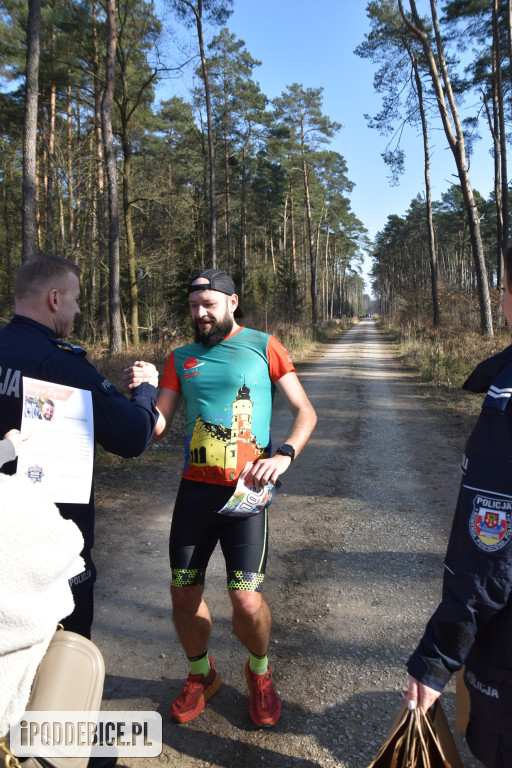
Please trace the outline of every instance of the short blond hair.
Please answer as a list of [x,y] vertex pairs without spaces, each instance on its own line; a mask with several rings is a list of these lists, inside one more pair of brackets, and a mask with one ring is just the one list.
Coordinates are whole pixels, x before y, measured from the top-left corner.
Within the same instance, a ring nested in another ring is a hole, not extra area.
[[14,288],[14,299],[23,299],[29,296],[38,294],[52,287],[52,284],[58,284],[71,273],[79,277],[82,270],[76,265],[60,256],[52,253],[41,253],[28,258],[22,265],[18,271]]

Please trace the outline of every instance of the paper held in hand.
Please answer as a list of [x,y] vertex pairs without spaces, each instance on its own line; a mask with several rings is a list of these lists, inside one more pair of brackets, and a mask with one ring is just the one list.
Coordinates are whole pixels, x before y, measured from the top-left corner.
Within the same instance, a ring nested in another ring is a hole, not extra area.
[[269,482],[262,488],[255,488],[251,486],[247,486],[244,481],[244,477],[252,466],[252,462],[248,462],[241,474],[234,492],[221,510],[219,510],[219,514],[232,517],[247,517],[260,513],[263,509],[271,504],[275,496],[277,489],[283,484],[278,479],[275,484]]
[[85,504],[89,502],[91,492],[94,450],[94,436],[92,399],[90,391],[44,381],[23,377],[23,389],[24,395],[21,431],[31,436],[21,444],[16,472],[26,476],[55,503],[72,503]]

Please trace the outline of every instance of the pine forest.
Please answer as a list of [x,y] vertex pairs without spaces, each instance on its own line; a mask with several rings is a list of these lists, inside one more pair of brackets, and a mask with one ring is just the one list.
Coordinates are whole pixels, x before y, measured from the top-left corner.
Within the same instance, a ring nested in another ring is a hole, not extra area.
[[[231,273],[250,324],[265,330],[278,321],[311,327],[370,311],[420,324],[462,324],[489,338],[502,321],[498,305],[504,250],[509,237],[508,132],[511,118],[512,0],[451,0],[445,3],[386,0],[367,2],[368,32],[354,46],[356,55],[372,63],[382,110],[366,118],[381,145],[392,183],[398,183],[407,160],[400,139],[405,126],[414,126],[423,149],[424,167],[418,170],[418,193],[403,216],[393,214],[373,241],[350,205],[354,180],[343,156],[332,149],[332,140],[342,128],[324,112],[322,82],[314,89],[292,81],[278,98],[269,99],[258,84],[258,61],[228,27],[234,3],[246,0],[140,0],[0,0],[0,322],[5,324],[12,311],[13,282],[18,265],[33,252],[57,252],[81,266],[81,313],[74,328],[78,339],[107,344],[112,354],[147,340],[169,339],[187,323],[186,283],[193,273],[210,266]],[[438,200],[432,199],[429,174],[431,131],[443,131],[455,182]],[[493,194],[486,200],[472,184],[470,158],[476,141],[487,147],[494,180]],[[184,69],[194,71],[195,88],[185,96],[172,86]],[[372,259],[371,286],[365,287],[361,266],[364,255]],[[157,100],[158,85],[166,81],[169,98]],[[178,46],[174,25],[185,31]],[[473,115],[461,110],[462,103],[473,105]]]

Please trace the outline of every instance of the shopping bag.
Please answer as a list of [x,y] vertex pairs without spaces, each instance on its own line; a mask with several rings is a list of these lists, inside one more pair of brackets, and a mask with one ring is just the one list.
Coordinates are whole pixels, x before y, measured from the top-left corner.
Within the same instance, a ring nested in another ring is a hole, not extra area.
[[456,713],[455,724],[456,730],[465,733],[469,719],[470,705],[470,698],[468,690],[464,680],[464,666],[456,673]]
[[418,707],[410,711],[405,701],[375,759],[368,768],[463,768],[462,764],[445,715],[438,701],[425,716]]
[[[422,718],[430,732],[431,737],[428,741],[428,748],[430,753],[434,753],[438,750],[440,756],[444,762],[438,763],[446,768],[463,768],[463,767],[450,727],[440,700],[437,700],[427,713],[427,716]],[[434,747],[434,742],[435,740],[436,746]]]

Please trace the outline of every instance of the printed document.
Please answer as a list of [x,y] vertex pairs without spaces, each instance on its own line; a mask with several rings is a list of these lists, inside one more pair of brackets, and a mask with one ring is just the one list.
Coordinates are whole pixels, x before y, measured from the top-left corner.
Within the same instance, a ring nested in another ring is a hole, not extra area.
[[88,503],[91,493],[94,451],[93,416],[92,399],[90,391],[25,377],[23,377],[23,411],[21,431],[31,436],[22,443],[19,453],[17,473],[25,475],[55,503]]

